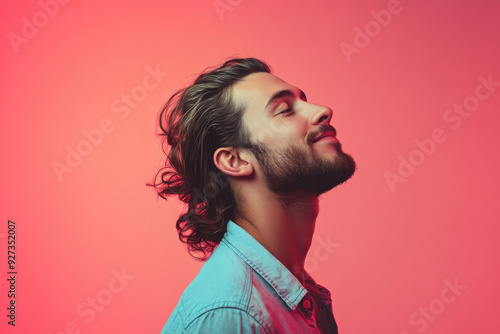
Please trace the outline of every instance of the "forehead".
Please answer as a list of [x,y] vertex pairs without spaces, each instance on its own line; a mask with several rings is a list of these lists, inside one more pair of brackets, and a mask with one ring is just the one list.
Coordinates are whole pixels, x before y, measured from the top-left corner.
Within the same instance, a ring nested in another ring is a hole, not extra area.
[[233,94],[233,98],[238,104],[240,103],[244,105],[246,110],[249,111],[253,109],[263,110],[265,107],[269,99],[278,91],[285,89],[289,89],[296,92],[298,89],[276,76],[272,74],[264,72],[259,72],[248,75],[236,83],[232,88]]

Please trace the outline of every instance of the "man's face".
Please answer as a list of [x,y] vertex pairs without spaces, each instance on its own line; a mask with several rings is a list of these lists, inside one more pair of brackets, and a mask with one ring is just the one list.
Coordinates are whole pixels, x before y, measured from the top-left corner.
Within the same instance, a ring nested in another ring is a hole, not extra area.
[[350,178],[355,171],[356,165],[351,156],[343,152],[340,143],[336,137],[336,131],[330,124],[332,113],[330,108],[307,102],[305,95],[301,90],[268,73],[255,73],[246,77],[233,86],[233,100],[244,105],[243,124],[250,134],[250,148],[259,164],[269,189],[277,194],[306,193],[319,195],[329,190]]

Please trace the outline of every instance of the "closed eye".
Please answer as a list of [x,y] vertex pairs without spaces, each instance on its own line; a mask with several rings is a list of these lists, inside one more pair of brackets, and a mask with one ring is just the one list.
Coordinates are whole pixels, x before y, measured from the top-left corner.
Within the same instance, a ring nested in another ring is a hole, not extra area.
[[280,111],[276,114],[282,116],[285,115],[286,115],[294,111],[293,108],[294,105],[288,101],[285,101],[281,103],[278,109],[279,110],[283,108],[286,108],[281,111]]
[[285,114],[293,111],[293,108],[289,108],[287,109],[282,111],[277,114]]

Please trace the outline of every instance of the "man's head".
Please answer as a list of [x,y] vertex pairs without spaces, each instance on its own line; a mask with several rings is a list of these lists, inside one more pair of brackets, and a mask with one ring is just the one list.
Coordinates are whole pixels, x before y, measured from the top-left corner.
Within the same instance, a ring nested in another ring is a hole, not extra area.
[[160,170],[157,175],[157,182],[153,184],[162,198],[175,194],[188,205],[187,212],[180,216],[176,225],[180,240],[187,244],[190,252],[202,252],[201,259],[205,259],[222,238],[226,230],[228,220],[234,220],[242,208],[236,200],[239,196],[234,191],[234,181],[261,174],[269,190],[277,194],[309,193],[316,196],[347,180],[355,171],[355,164],[350,156],[342,152],[341,145],[335,137],[335,129],[329,124],[333,113],[329,108],[308,103],[303,92],[271,74],[270,66],[254,58],[241,59],[230,59],[221,66],[199,76],[192,85],[177,92],[171,97],[161,111],[160,120],[161,135],[170,147],[167,154],[166,170]]
[[[226,174],[236,177],[256,172],[262,174],[269,190],[279,196],[291,197],[295,194],[318,196],[350,178],[355,170],[356,166],[351,156],[343,152],[340,143],[336,137],[336,130],[330,125],[332,110],[327,107],[309,103],[304,92],[270,73],[260,72],[251,74],[234,84],[232,88],[233,99],[237,105],[243,106],[243,126],[248,134],[248,143],[234,155],[225,147],[217,148],[214,159],[217,167]],[[228,158],[243,159],[240,169],[235,161]],[[243,153],[246,149],[250,155]]]

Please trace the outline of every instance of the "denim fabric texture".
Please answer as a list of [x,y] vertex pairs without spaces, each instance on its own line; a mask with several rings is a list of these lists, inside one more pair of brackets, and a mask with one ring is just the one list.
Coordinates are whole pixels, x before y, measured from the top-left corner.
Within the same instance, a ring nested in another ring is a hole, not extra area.
[[199,273],[182,294],[177,305],[163,328],[162,334],[192,333],[211,334],[240,333],[319,333],[323,334],[338,333],[332,310],[331,294],[326,288],[318,284],[306,273],[305,288],[289,270],[247,232],[233,221],[229,221],[224,237],[204,264]]

